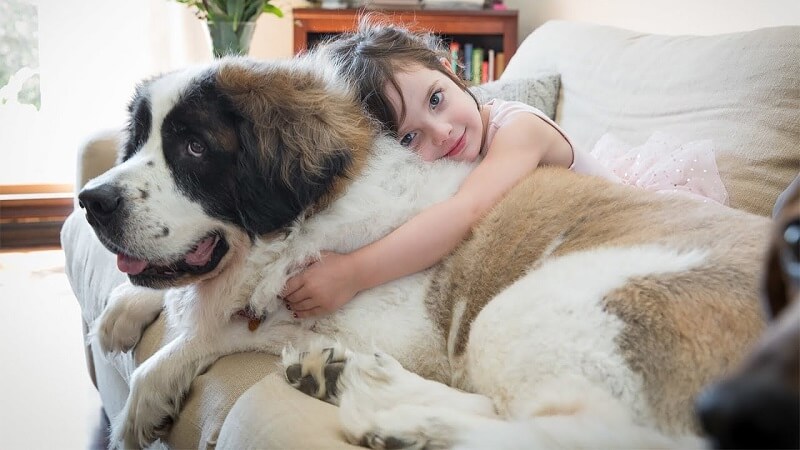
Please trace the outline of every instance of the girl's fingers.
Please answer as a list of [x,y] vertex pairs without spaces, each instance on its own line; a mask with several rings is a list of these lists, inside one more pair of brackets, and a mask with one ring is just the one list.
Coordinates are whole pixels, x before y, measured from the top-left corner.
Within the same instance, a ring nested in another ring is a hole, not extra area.
[[304,287],[300,287],[291,293],[283,297],[283,300],[289,303],[293,306],[297,303],[310,298],[305,291]]
[[305,312],[310,310],[318,306],[315,303],[312,298],[306,298],[296,302],[290,305],[292,311],[297,312]]
[[280,294],[284,299],[294,295],[296,291],[300,289],[303,285],[302,281],[299,276],[294,276],[289,279],[284,286]]
[[322,309],[319,307],[313,307],[312,309],[304,311],[295,312],[293,315],[297,318],[307,318],[316,316],[322,313]]

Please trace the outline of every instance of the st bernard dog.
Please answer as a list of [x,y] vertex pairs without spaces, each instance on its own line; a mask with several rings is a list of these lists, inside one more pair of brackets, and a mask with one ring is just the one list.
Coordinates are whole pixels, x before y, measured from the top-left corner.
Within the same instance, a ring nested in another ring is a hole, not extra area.
[[78,197],[100,241],[117,256],[118,266],[131,281],[115,289],[93,332],[104,352],[128,351],[137,343],[144,327],[165,308],[172,339],[134,371],[124,411],[112,420],[112,439],[123,447],[147,446],[165,432],[163,425],[176,416],[194,377],[223,355],[252,350],[283,354],[286,378],[302,391],[339,405],[346,439],[375,448],[517,447],[613,448],[700,445],[692,401],[701,387],[738,364],[765,325],[757,297],[758,275],[769,232],[769,220],[719,205],[671,195],[654,194],[557,169],[538,168],[489,213],[450,257],[431,269],[364,292],[334,314],[309,320],[295,320],[277,297],[286,280],[304,262],[325,250],[348,252],[382,237],[424,208],[453,195],[472,167],[446,161],[426,163],[387,137],[379,135],[324,54],[284,61],[260,62],[231,58],[155,78],[140,85],[130,105],[130,122],[119,165],[87,184]]

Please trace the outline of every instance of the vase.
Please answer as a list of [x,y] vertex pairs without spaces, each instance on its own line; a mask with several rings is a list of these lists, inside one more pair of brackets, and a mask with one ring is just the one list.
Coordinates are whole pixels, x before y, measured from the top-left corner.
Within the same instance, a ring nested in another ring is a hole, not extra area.
[[208,21],[207,25],[211,39],[214,56],[216,58],[228,55],[240,55],[247,56],[256,24],[255,21],[240,22]]

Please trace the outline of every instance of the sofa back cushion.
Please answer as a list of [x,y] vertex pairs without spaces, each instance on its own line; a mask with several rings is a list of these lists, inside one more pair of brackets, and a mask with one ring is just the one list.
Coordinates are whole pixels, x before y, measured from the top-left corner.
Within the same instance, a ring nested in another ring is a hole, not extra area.
[[729,192],[731,206],[768,216],[776,197],[800,171],[800,27],[780,27],[714,36],[668,36],[639,33],[605,26],[558,21],[543,24],[526,38],[508,65],[501,79],[528,78],[537,73],[552,72],[561,74],[561,94],[556,114],[557,120],[578,146],[590,151],[601,135],[610,132],[632,144],[642,144],[654,131],[663,131],[683,140],[713,139],[722,179]]

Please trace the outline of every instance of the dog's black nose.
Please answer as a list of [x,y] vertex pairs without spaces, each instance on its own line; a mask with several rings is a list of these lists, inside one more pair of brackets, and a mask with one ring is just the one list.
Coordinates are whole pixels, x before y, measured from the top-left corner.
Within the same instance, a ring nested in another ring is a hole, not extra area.
[[117,187],[112,185],[105,184],[91,188],[83,189],[78,196],[80,206],[86,209],[87,213],[103,225],[107,224],[119,208],[122,202],[121,190]]
[[796,393],[785,389],[778,383],[757,379],[737,379],[718,384],[701,393],[695,404],[698,417],[703,428],[710,438],[715,448],[761,449],[765,448],[778,449],[788,448],[797,449],[800,444],[800,416],[800,404]]

